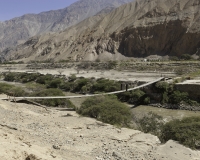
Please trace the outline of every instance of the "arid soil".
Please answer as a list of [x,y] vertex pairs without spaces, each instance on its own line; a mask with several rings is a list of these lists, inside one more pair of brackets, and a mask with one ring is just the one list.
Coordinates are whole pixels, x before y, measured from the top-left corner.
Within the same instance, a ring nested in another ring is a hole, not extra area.
[[[130,129],[122,128],[121,129],[111,125],[105,124],[90,118],[81,117],[74,112],[67,109],[51,108],[46,109],[38,106],[26,104],[16,103],[5,101],[0,101],[0,159],[5,160],[49,160],[53,159],[60,160],[162,160],[200,160],[200,152],[189,149],[175,142],[170,141],[162,145],[157,137],[149,134],[145,134],[139,131]],[[0,95],[3,97],[7,95]]]

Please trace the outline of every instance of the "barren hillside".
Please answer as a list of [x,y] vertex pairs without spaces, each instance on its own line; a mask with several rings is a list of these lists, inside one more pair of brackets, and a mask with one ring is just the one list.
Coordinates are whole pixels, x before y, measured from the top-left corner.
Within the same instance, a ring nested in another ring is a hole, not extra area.
[[106,60],[123,59],[126,57],[146,57],[150,55],[158,55],[163,56],[167,55],[172,56],[179,56],[183,54],[199,55],[200,39],[199,29],[200,23],[200,16],[199,12],[200,8],[200,0],[138,0],[134,2],[126,4],[114,10],[106,16],[101,16],[97,15],[87,19],[74,26],[61,32],[52,34],[47,34],[42,36],[34,37],[18,47],[6,50],[2,54],[1,52],[2,59],[10,60],[19,59],[26,61],[33,60],[44,60],[51,59],[58,60],[62,59],[87,60],[94,60],[99,59]]
[[100,12],[101,13],[107,13],[113,9],[125,3],[131,2],[133,0],[79,0],[79,1],[66,8],[58,10],[54,10],[40,13],[41,14],[27,14],[4,22],[0,22],[0,51],[8,47],[12,47],[16,45],[26,41],[29,38],[36,35],[48,32],[52,32],[59,31],[63,30],[71,26],[76,24],[89,17],[95,15]]

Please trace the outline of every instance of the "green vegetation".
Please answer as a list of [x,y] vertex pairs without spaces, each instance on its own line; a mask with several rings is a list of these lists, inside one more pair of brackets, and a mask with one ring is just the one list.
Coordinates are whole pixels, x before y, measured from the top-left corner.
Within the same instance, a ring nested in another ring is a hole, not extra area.
[[25,91],[21,88],[20,87],[16,87],[16,86],[4,83],[0,83],[0,91],[1,95],[2,93],[12,96],[24,96],[25,95]]
[[137,126],[137,130],[138,129],[145,133],[149,133],[153,134],[157,136],[160,135],[161,129],[162,128],[164,124],[163,117],[159,115],[152,112],[150,112],[148,113],[143,116],[139,118],[135,116],[133,116],[134,122],[135,122]]
[[95,118],[105,123],[108,123],[113,125],[122,126],[129,126],[131,119],[131,112],[129,108],[124,104],[118,101],[116,97],[112,96],[98,96],[100,97],[95,97],[89,98],[85,101],[82,104],[79,110],[77,110],[78,113],[84,116]]
[[180,58],[182,59],[180,60],[192,60],[193,59],[191,55],[187,54],[182,54]]
[[143,91],[139,89],[131,91],[118,94],[118,97],[121,101],[130,103],[131,104],[141,105],[142,104],[149,104],[150,102],[150,97],[148,97],[148,95]]
[[175,90],[173,84],[168,84],[167,82],[161,81],[155,84],[156,91],[161,95],[161,98],[160,103],[164,104],[166,103],[173,104],[177,104],[176,108],[171,108],[174,109],[178,109],[178,106],[182,103],[184,103],[190,105],[198,105],[198,103],[197,102],[190,99],[188,93],[184,92],[181,92],[177,90]]
[[46,89],[46,86],[45,85],[34,82],[29,82],[25,84],[26,88],[31,92],[36,92]]
[[91,91],[92,93],[97,92],[111,92],[120,90],[120,83],[113,80],[103,79],[105,78],[99,78],[101,79],[97,79],[97,80],[93,85],[91,88]]
[[66,103],[67,108],[77,109],[76,108],[76,106],[68,99],[67,98]]
[[[52,89],[47,89],[37,92],[31,94],[30,96],[38,97],[42,97],[57,96],[65,96],[61,90],[60,89],[56,89],[50,88]],[[41,99],[43,100],[39,99],[35,101],[39,102],[38,103],[48,106],[55,106],[53,107],[57,106],[56,107],[58,106],[63,107],[67,106],[67,100],[65,99]]]
[[184,118],[181,120],[174,120],[167,123],[162,127],[161,132],[160,139],[162,142],[166,142],[171,139],[177,141],[182,144],[193,149],[200,149],[200,117],[187,117],[189,118]]
[[135,116],[133,116],[133,120],[136,124],[137,125],[137,129],[143,131],[141,132],[149,133],[153,134],[159,137],[160,141],[164,143],[168,141],[168,140],[172,140],[177,141],[187,147],[189,147],[193,149],[200,149],[200,117],[195,116],[191,117],[186,117],[180,120],[180,119],[171,120],[170,122],[164,123],[163,118],[163,117],[152,112],[150,112],[141,117]]

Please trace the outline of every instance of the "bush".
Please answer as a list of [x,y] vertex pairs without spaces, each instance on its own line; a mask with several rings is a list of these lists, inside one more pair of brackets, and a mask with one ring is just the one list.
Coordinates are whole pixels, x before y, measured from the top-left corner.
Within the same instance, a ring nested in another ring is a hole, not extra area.
[[76,106],[68,99],[66,100],[67,108],[77,109],[76,108]]
[[17,82],[18,81],[24,83],[35,81],[40,75],[39,73],[19,73],[18,78]]
[[120,102],[115,98],[108,96],[102,96],[100,97],[93,97],[89,98],[85,101],[83,103],[80,108],[77,112],[82,115],[91,117],[101,121],[105,123],[108,123],[113,125],[124,126],[129,126],[129,124],[131,120],[131,112],[129,108],[127,106]]
[[139,90],[134,90],[131,92],[131,96],[129,101],[128,102],[132,104],[142,104],[142,102],[144,99],[145,93],[142,91],[138,89]]
[[26,88],[32,92],[38,92],[42,90],[46,89],[46,86],[42,84],[40,84],[33,82],[28,82],[30,83],[26,83]]
[[160,82],[157,82],[155,86],[156,86],[156,88],[160,91],[158,92],[165,93],[163,92],[168,92],[169,87],[169,83],[162,81],[158,81]]
[[[39,97],[58,96],[65,96],[61,90],[60,89],[56,89],[50,88],[52,89],[47,89],[31,94],[31,96]],[[38,99],[39,100],[35,100],[39,103],[47,106],[61,106],[63,107],[67,105],[67,100],[65,99],[46,99],[42,100]]]
[[146,114],[140,118],[138,118],[134,116],[134,121],[137,125],[139,130],[140,130],[145,133],[150,133],[155,135],[159,135],[162,127],[163,127],[164,124],[162,116],[156,114],[152,112],[148,112],[150,113]]
[[20,87],[16,87],[13,85],[8,84],[4,83],[0,83],[0,91],[1,95],[2,93],[12,96],[17,96],[15,97],[24,96],[26,94],[24,90]]
[[[47,87],[50,88],[60,88],[61,84],[63,84],[64,83],[62,79],[58,78],[56,78],[52,80],[48,82],[48,83]],[[47,82],[46,81],[46,83],[47,83]]]
[[102,79],[98,79],[94,84],[91,89],[91,90],[93,93],[96,92],[111,92],[120,90],[120,83],[118,82],[114,82],[116,81],[100,78]]
[[166,142],[171,139],[177,141],[182,144],[193,149],[200,149],[200,117],[187,117],[189,118],[184,118],[181,120],[174,120],[167,123],[163,126],[161,132],[161,136],[159,137],[162,142]]
[[185,92],[175,91],[170,95],[169,100],[169,102],[172,104],[181,104],[179,103],[183,101],[187,102],[188,100],[188,93]]
[[12,82],[16,80],[15,76],[17,75],[15,73],[11,73],[11,72],[7,74],[6,74],[4,78],[5,82],[6,81]]
[[75,74],[73,74],[69,76],[69,82],[74,82],[77,78]]
[[149,104],[150,102],[150,98],[148,97],[147,96],[142,90],[136,89],[138,90],[129,91],[131,92],[126,92],[118,94],[118,99],[119,97],[120,101],[127,102],[131,104],[137,104],[135,105],[144,104]]
[[181,59],[184,60],[189,60],[193,59],[191,55],[187,54],[183,54],[182,56],[181,54]]
[[89,79],[83,78],[80,79],[75,82],[73,91],[76,92],[80,92],[83,86],[85,86],[90,82]]
[[42,84],[46,84],[50,82],[54,77],[52,75],[48,74],[47,75],[43,75],[37,78],[36,82]]

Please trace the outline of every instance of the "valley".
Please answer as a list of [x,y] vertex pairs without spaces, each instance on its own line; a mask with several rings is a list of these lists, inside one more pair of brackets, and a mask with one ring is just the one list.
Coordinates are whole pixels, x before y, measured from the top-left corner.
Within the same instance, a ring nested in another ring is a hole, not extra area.
[[5,160],[120,160],[200,160],[200,52],[200,4],[199,0],[80,0],[65,8],[35,14],[28,14],[0,23],[0,155],[0,159]]

